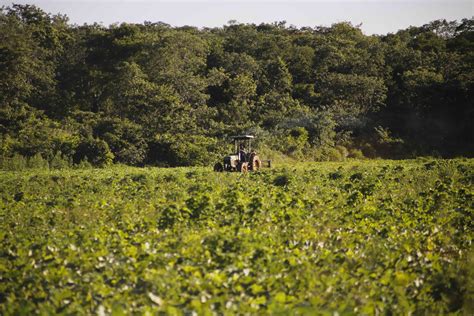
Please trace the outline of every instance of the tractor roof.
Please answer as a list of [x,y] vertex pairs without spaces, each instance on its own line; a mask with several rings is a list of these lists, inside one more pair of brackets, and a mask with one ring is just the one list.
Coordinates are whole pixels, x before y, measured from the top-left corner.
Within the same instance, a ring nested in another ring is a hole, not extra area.
[[252,135],[240,135],[236,136],[232,136],[231,138],[235,140],[241,140],[252,139],[255,137]]

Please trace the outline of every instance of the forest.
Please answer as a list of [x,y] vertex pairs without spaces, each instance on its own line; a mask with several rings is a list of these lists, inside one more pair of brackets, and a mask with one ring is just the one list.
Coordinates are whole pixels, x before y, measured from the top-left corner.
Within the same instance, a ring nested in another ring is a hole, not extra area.
[[427,156],[447,158],[463,156],[472,157],[474,152],[474,109],[473,105],[474,75],[474,20],[451,21],[439,20],[384,35],[365,35],[360,28],[349,23],[297,28],[283,21],[269,24],[245,24],[232,21],[219,28],[174,27],[162,22],[145,22],[141,24],[72,25],[64,15],[47,13],[35,6],[14,4],[0,10],[0,167],[4,169],[39,164],[57,167],[81,164],[104,166],[115,163],[137,166],[172,166],[211,165],[228,150],[229,135],[252,133],[259,139],[256,145],[262,156],[303,161],[339,161],[348,158],[382,158],[399,159]]

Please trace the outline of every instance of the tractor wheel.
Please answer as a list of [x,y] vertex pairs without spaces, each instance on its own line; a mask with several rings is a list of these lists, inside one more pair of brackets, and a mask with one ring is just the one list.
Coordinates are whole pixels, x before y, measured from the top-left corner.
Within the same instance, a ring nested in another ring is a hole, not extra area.
[[219,162],[215,164],[214,167],[214,171],[217,172],[223,172],[224,169],[222,164]]
[[258,171],[261,167],[261,162],[258,156],[254,156],[252,164],[252,171]]
[[243,173],[247,173],[248,171],[248,163],[246,162],[242,162],[238,164],[237,169],[239,172]]

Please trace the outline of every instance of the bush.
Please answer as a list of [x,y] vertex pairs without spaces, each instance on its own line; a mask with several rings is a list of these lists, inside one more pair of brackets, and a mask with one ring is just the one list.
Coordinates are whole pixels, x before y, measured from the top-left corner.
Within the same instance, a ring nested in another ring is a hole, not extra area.
[[339,153],[342,160],[344,160],[348,157],[349,153],[346,147],[339,145],[334,148],[339,152]]
[[3,156],[0,161],[0,169],[3,170],[14,171],[18,171],[23,170],[27,168],[27,164],[28,162],[26,158],[21,155],[17,154],[15,154],[11,157],[9,157]]
[[150,153],[151,163],[158,164],[166,164],[172,166],[184,166],[199,165],[204,166],[212,164],[218,159],[219,155],[217,152],[217,143],[215,139],[203,136],[195,135],[159,135],[150,147]]
[[348,158],[362,159],[366,158],[365,157],[363,153],[360,149],[349,149],[348,156]]
[[92,165],[102,167],[110,164],[113,162],[114,156],[110,149],[108,145],[105,141],[98,139],[88,138],[81,141],[73,157],[74,163],[78,164],[83,160],[88,160]]
[[292,157],[287,156],[282,153],[282,152],[275,150],[273,150],[266,146],[261,145],[259,148],[258,153],[260,158],[263,159],[268,159],[272,161],[272,163],[280,164],[293,163],[297,161]]
[[47,160],[43,158],[41,154],[38,153],[31,157],[25,157],[17,153],[10,157],[3,156],[0,160],[0,169],[2,170],[15,171],[19,171],[29,169],[50,169],[50,164]]
[[141,126],[127,120],[122,120],[116,118],[112,119],[106,119],[100,120],[94,128],[94,135],[107,143],[115,157],[114,161],[117,162],[132,165],[141,165],[145,160],[148,146],[143,137],[143,132]]
[[341,149],[338,150],[337,148],[333,147],[324,147],[320,148],[315,148],[310,154],[312,157],[314,161],[343,161],[345,158],[341,152]]
[[72,164],[72,159],[73,158],[62,155],[59,151],[52,159],[49,163],[49,167],[52,169],[62,169],[72,167],[73,163]]
[[329,161],[343,161],[344,159],[344,158],[341,153],[337,148],[333,147],[328,147],[323,150],[324,154],[328,162]]
[[378,155],[382,157],[400,158],[404,155],[405,149],[405,144],[403,139],[394,137],[388,128],[384,128],[380,126],[375,127],[375,136],[376,142],[375,140],[374,146]]
[[285,138],[285,142],[282,144],[284,148],[284,153],[288,155],[295,157],[301,157],[303,150],[308,143],[309,134],[307,130],[303,127],[297,127],[289,130],[289,135]]
[[83,159],[83,160],[79,162],[80,163],[73,166],[77,169],[88,169],[93,168],[93,167],[90,162],[87,159]]
[[276,186],[285,186],[289,185],[291,181],[291,177],[287,174],[284,174],[276,176],[274,180],[273,179],[273,184]]
[[377,157],[377,153],[374,147],[369,143],[365,143],[363,144],[362,145],[362,149],[361,149],[364,156],[370,158],[375,158]]
[[38,153],[28,159],[27,166],[28,168],[37,169],[49,169],[49,165],[48,161],[43,158],[41,154]]

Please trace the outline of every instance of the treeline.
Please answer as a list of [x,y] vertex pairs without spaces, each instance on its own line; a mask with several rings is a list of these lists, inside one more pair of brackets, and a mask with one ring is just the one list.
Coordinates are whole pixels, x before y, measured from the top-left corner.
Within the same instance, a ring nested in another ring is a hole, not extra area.
[[123,24],[106,27],[98,24],[77,26],[69,24],[66,16],[47,14],[37,7],[28,5],[14,5],[0,9],[0,158],[4,164],[18,159],[77,164],[85,161],[94,165],[106,165],[113,162],[134,165],[210,165],[229,150],[227,136],[251,132],[259,138],[258,146],[263,155],[274,156],[279,154],[297,159],[320,160],[337,160],[353,157],[407,158],[422,155],[453,156],[474,154],[473,88],[474,78],[474,19],[449,22],[442,20],[381,36],[367,36],[349,23],[340,23],[327,27],[309,27],[297,28],[281,23],[255,25],[231,22],[220,28],[172,27],[164,23]]

